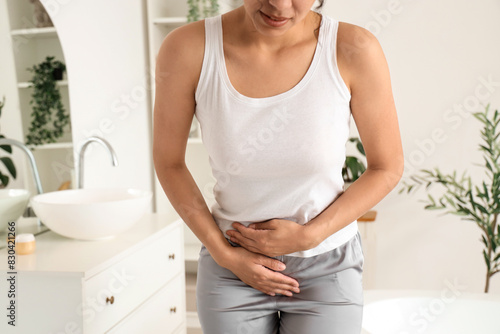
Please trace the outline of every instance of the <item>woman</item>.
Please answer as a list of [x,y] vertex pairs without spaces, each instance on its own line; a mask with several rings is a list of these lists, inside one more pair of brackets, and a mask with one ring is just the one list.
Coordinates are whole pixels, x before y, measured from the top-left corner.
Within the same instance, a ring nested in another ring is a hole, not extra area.
[[[164,40],[157,57],[154,117],[154,163],[159,180],[172,205],[202,243],[198,267],[197,290],[198,315],[205,334],[242,333],[281,334],[330,333],[354,334],[360,332],[363,306],[362,281],[363,253],[356,219],[376,204],[395,187],[403,172],[403,156],[388,67],[377,39],[368,31],[358,26],[341,22],[312,10],[315,0],[244,0],[244,5],[224,15],[185,25],[171,32]],[[214,188],[216,204],[209,210],[184,161],[186,144],[193,115],[200,121],[203,142],[208,151],[213,174],[217,182]],[[344,192],[341,173],[352,113],[366,152],[367,171]]]

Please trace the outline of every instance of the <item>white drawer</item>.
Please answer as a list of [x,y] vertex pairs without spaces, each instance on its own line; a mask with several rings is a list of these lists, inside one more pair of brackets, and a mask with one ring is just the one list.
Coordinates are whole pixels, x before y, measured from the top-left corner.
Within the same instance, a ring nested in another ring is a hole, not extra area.
[[108,332],[106,333],[121,334],[133,334],[142,333],[146,334],[161,333],[167,334],[180,333],[185,333],[185,323],[184,288],[184,275],[181,273],[172,281],[158,291],[149,299],[131,314]]
[[142,303],[172,278],[183,270],[182,225],[173,230],[100,273],[92,277],[83,283],[83,303],[82,314],[85,333],[102,333],[109,329]]

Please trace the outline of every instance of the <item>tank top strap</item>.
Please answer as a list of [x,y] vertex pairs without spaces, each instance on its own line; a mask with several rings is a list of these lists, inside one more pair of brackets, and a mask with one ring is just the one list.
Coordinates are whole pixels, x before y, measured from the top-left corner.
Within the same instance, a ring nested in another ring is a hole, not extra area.
[[[205,30],[206,28],[205,37],[206,41],[209,50],[216,51],[220,46],[221,41],[222,25],[221,14],[211,17],[205,19]],[[214,51],[214,55],[216,54]]]
[[[324,36],[323,44],[325,50],[324,55],[325,59],[323,59],[325,64],[328,66],[328,70],[333,78],[339,89],[346,99],[350,99],[350,95],[349,91],[342,78],[338,67],[337,56],[337,51],[338,47],[337,38],[338,34],[339,20],[329,16],[323,15],[325,21],[323,26],[324,32],[323,36]],[[352,48],[353,46],[349,45],[345,45],[345,47]]]
[[198,99],[201,93],[206,90],[209,86],[214,74],[218,73],[218,65],[220,60],[220,56],[218,51],[221,46],[222,41],[221,34],[222,32],[221,15],[210,17],[205,19],[205,44],[202,68],[199,79],[195,95],[195,98]]

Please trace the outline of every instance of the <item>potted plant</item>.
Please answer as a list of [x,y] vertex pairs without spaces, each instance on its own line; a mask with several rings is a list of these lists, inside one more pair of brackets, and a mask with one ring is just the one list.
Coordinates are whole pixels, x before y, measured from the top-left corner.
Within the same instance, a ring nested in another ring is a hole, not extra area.
[[54,73],[58,71],[65,71],[65,66],[62,62],[55,60],[53,56],[47,56],[43,62],[27,69],[34,74],[31,81],[33,88],[32,98],[29,104],[33,106],[31,117],[31,123],[27,137],[26,144],[31,145],[38,145],[46,143],[53,143],[64,134],[64,129],[69,123],[69,117],[61,101],[61,95],[57,85]]
[[[15,166],[11,158],[5,156],[0,158],[0,160],[6,169],[8,174],[3,173],[0,169],[0,189],[5,188],[9,183],[10,179],[9,175],[15,179],[17,174]],[[12,153],[12,147],[9,145],[0,145],[0,151],[4,151],[10,154]],[[0,115],[1,117],[2,110],[5,104],[5,95],[0,103]],[[0,134],[0,138],[5,138],[5,136]]]
[[187,0],[188,8],[188,14],[187,16],[188,22],[192,22],[200,20],[202,18],[204,18],[217,15],[219,10],[218,0]]
[[[489,113],[489,103],[483,112],[473,113],[474,117],[482,123],[481,137],[482,143],[478,146],[483,156],[483,165],[485,180],[474,182],[465,172],[459,177],[455,171],[451,174],[445,174],[438,168],[431,170],[422,169],[415,175],[411,176],[408,182],[404,181],[400,193],[405,191],[410,193],[425,185],[424,189],[428,193],[424,208],[428,210],[447,210],[446,213],[457,215],[463,219],[475,222],[482,232],[481,242],[484,244],[483,255],[486,265],[486,279],[484,293],[488,293],[491,277],[500,272],[500,223],[499,219],[500,207],[500,115],[497,109],[494,113]],[[442,191],[439,195],[431,195],[430,190],[432,185],[439,185]]]
[[[366,171],[366,167],[364,163],[358,157],[352,156],[346,156],[346,160],[342,169],[342,174],[344,182],[344,191]],[[358,219],[359,222],[371,222],[375,221],[378,212],[374,210],[370,210],[360,217]],[[349,142],[355,143],[356,148],[361,155],[365,157],[366,155],[362,143],[360,139],[356,137],[349,138]]]
[[58,81],[63,80],[63,75],[66,69],[66,68],[65,64],[59,61],[55,61],[53,64],[54,67],[52,73],[54,80]]
[[[361,160],[354,156],[346,156],[345,164],[342,169],[342,175],[345,182],[347,186],[351,184],[355,181],[365,172],[366,168],[364,164]],[[355,143],[358,152],[365,156],[365,152],[362,144],[359,138],[355,137],[351,137],[353,138],[349,138],[349,142]]]

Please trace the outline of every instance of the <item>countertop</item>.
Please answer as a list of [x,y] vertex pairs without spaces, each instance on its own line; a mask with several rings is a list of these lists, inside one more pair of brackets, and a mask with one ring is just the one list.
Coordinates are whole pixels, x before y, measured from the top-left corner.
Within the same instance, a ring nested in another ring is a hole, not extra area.
[[[33,254],[25,255],[17,255],[15,270],[19,273],[24,274],[32,272],[54,272],[78,275],[85,279],[89,278],[109,266],[109,262],[118,260],[127,256],[141,247],[168,232],[174,225],[174,221],[166,215],[151,213],[146,215],[129,230],[110,239],[97,241],[89,241],[67,238],[49,230],[36,235],[36,249]],[[0,249],[0,270],[7,271],[7,249]],[[26,232],[29,228],[17,228],[17,234]],[[0,236],[6,240],[6,233]]]

